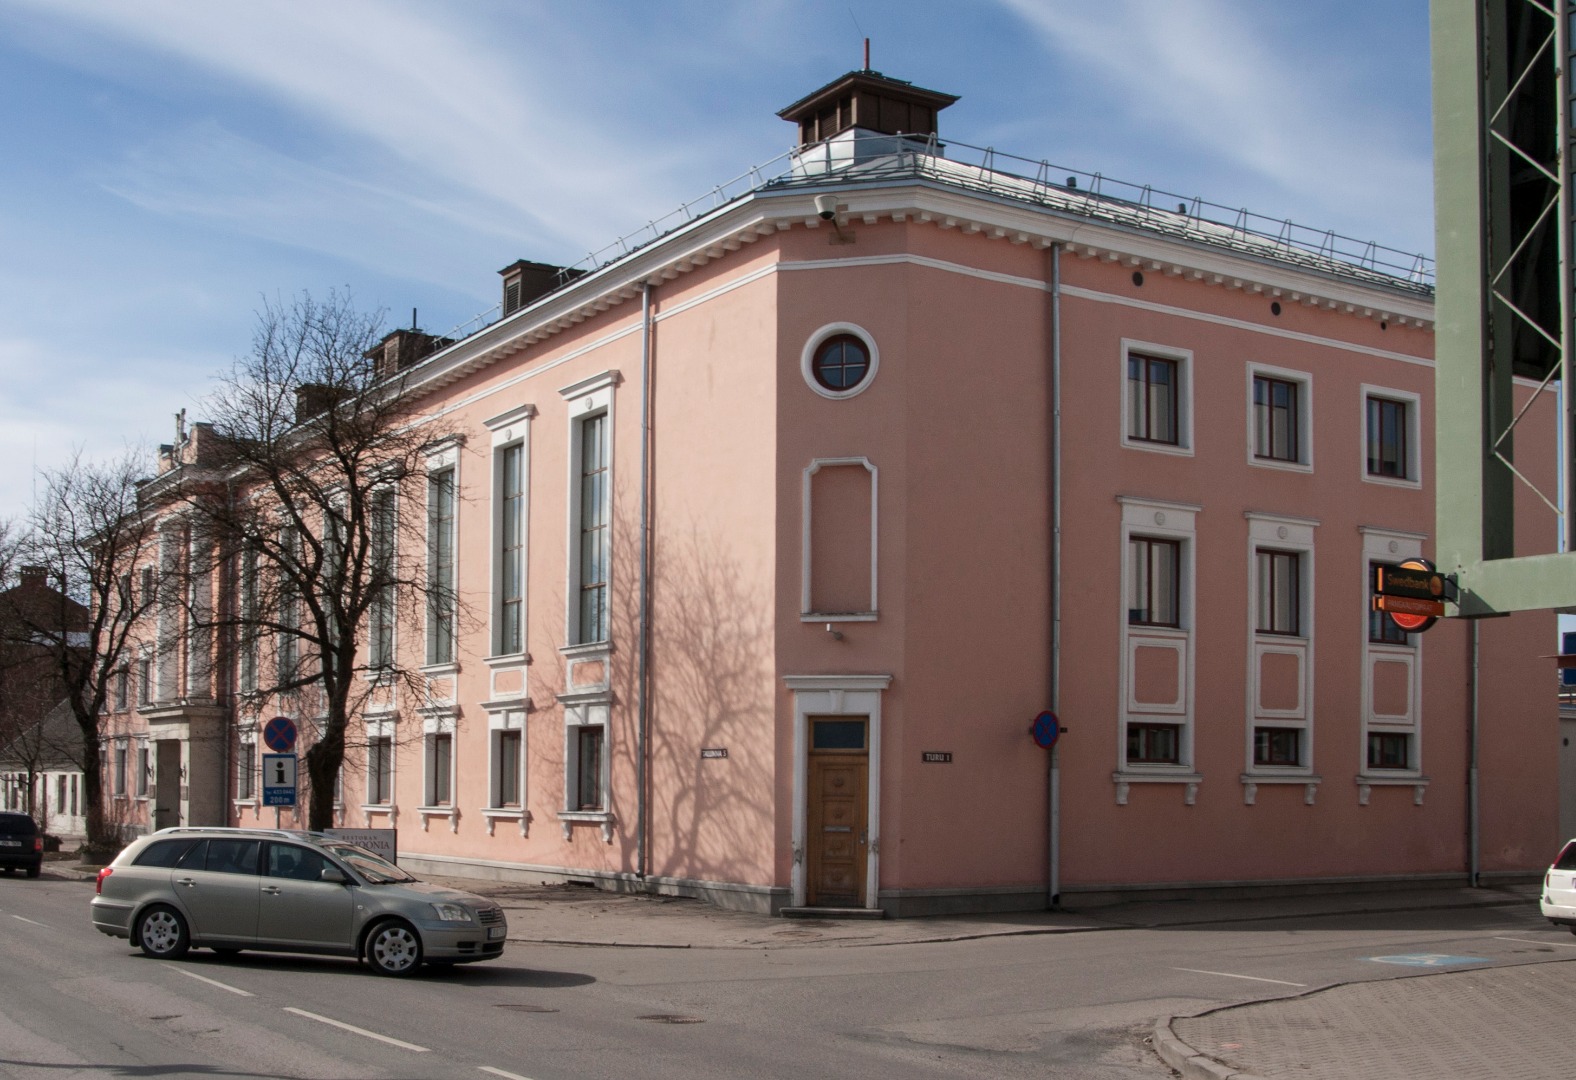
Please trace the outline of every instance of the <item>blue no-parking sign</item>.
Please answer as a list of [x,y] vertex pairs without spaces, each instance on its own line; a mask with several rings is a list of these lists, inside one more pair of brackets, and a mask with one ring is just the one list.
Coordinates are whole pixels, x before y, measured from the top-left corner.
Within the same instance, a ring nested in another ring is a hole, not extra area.
[[267,722],[263,727],[262,738],[268,748],[279,754],[288,754],[293,752],[297,737],[297,727],[294,721],[287,717],[279,716]]

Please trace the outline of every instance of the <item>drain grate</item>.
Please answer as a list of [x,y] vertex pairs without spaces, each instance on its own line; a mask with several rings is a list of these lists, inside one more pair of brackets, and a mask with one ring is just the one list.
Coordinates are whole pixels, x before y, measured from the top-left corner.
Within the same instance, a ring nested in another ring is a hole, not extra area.
[[652,1022],[668,1024],[697,1024],[705,1022],[699,1017],[676,1014],[649,1014],[638,1016],[637,1019]]
[[556,1013],[560,1010],[552,1008],[530,1004],[512,1003],[500,1003],[493,1007],[529,1013],[540,1013],[545,1014]]

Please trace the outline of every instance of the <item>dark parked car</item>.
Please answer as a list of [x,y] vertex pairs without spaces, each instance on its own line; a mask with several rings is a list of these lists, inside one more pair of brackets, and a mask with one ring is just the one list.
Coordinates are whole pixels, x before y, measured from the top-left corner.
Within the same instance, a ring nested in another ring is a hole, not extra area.
[[0,866],[7,874],[18,868],[24,868],[29,878],[40,877],[43,854],[43,835],[37,824],[28,814],[14,811],[0,811]]
[[382,975],[411,975],[423,964],[450,965],[500,957],[508,934],[505,913],[494,901],[466,892],[419,882],[397,866],[364,849],[317,832],[185,827],[166,829],[135,841],[100,873],[91,906],[93,926],[106,935],[128,939],[150,957],[173,959],[200,945],[226,955],[250,949],[359,957]]

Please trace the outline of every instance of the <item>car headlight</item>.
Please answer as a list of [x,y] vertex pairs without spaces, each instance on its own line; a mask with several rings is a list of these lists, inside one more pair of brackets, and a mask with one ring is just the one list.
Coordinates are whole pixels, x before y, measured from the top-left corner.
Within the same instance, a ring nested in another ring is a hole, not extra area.
[[470,912],[464,907],[458,904],[446,903],[437,903],[430,905],[440,921],[471,922]]

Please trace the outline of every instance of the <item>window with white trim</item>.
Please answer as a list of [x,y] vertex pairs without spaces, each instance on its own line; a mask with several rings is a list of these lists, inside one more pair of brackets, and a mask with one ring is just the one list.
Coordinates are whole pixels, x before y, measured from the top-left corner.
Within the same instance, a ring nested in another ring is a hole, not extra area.
[[567,401],[570,419],[569,540],[566,641],[569,646],[597,645],[610,641],[609,608],[611,581],[613,474],[613,392],[620,378],[618,371],[608,371],[560,390]]
[[1243,782],[1254,785],[1279,781],[1318,784],[1311,771],[1314,710],[1312,702],[1314,537],[1318,522],[1308,519],[1249,512],[1249,617],[1250,639],[1247,686],[1247,766]]
[[1123,391],[1122,442],[1125,447],[1169,453],[1192,454],[1192,352],[1147,343],[1124,340],[1122,350],[1124,387]]
[[564,813],[570,816],[577,814],[605,815],[609,808],[610,765],[607,732],[610,705],[604,700],[572,702],[565,705],[565,790]]
[[149,794],[149,780],[152,772],[148,739],[139,737],[136,741],[135,756],[135,772],[134,793],[137,798],[147,798]]
[[[1362,737],[1358,760],[1359,803],[1366,804],[1373,786],[1411,786],[1419,803],[1429,780],[1422,775],[1421,670],[1423,651],[1418,636],[1404,633],[1382,612],[1365,611],[1362,639],[1361,699]],[[1422,557],[1424,534],[1362,526],[1363,545],[1361,601],[1369,604],[1376,566]]]
[[396,619],[396,565],[397,493],[393,485],[379,487],[373,491],[370,502],[369,535],[371,570],[369,585],[373,592],[368,614],[368,666],[375,672],[390,668],[394,662]]
[[390,735],[372,735],[368,740],[367,759],[367,803],[373,805],[389,805],[393,800],[393,740]]
[[[298,677],[300,665],[300,639],[297,632],[301,616],[301,600],[294,574],[288,569],[280,569],[279,574],[276,620],[280,628],[276,635],[276,679],[280,685],[287,685]],[[288,567],[299,567],[301,562],[301,541],[299,532],[292,527],[281,531],[279,544]]]
[[241,554],[239,573],[239,595],[238,602],[240,621],[239,636],[238,680],[241,693],[254,693],[258,686],[258,622],[259,553],[256,547],[248,543]]
[[1421,482],[1420,434],[1419,429],[1420,396],[1414,393],[1386,388],[1363,386],[1363,477],[1366,481],[1419,488]]
[[431,807],[446,807],[452,804],[454,765],[454,735],[452,731],[427,732],[424,737],[425,777],[425,805]]
[[455,577],[456,478],[457,469],[453,464],[429,472],[427,479],[427,590],[426,664],[441,665],[455,662],[455,620],[457,600]]
[[496,655],[514,655],[524,651],[524,630],[526,551],[524,440],[514,442],[497,450],[495,460],[498,471],[498,513],[495,556],[497,571],[495,597]]
[[1200,778],[1191,772],[1193,747],[1193,583],[1197,506],[1119,495],[1122,515],[1119,601],[1122,605],[1121,688],[1115,776],[1118,803],[1125,803],[1130,784],[1165,782],[1185,785],[1185,800],[1191,802]]
[[509,710],[492,714],[489,718],[490,785],[488,806],[492,808],[514,810],[523,809],[525,786],[525,736],[524,723],[525,713],[521,710]]
[[124,739],[117,739],[114,745],[113,758],[113,780],[112,793],[117,797],[125,797],[127,790],[128,744]]
[[1305,372],[1252,363],[1247,366],[1248,388],[1248,461],[1255,466],[1305,472],[1312,469],[1312,378]]
[[257,799],[257,783],[258,761],[255,736],[249,733],[242,737],[237,747],[236,768],[236,800],[246,802]]

